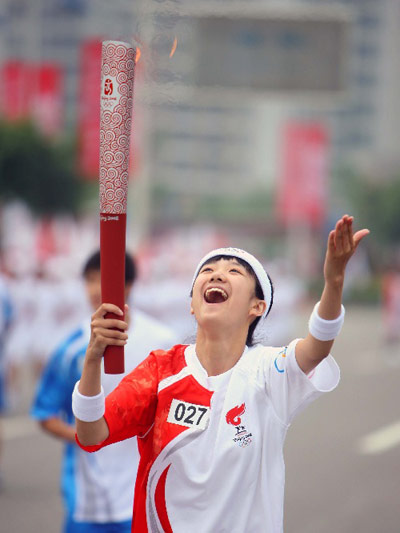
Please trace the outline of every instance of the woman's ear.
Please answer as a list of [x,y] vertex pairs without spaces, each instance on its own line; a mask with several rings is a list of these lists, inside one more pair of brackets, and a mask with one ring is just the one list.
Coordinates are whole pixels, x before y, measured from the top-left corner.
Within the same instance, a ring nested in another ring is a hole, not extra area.
[[266,309],[266,303],[264,300],[256,299],[255,303],[253,305],[250,310],[250,316],[255,317],[253,318],[260,317],[264,314],[264,313]]
[[193,316],[194,315],[194,311],[192,305],[190,308],[190,312]]

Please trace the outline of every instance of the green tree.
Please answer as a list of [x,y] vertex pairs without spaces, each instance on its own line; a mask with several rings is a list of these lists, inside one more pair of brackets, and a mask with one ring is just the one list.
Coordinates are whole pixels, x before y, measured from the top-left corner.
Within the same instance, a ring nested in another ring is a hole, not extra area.
[[348,204],[347,208],[357,217],[357,227],[366,227],[370,229],[371,233],[367,241],[373,266],[378,269],[391,261],[396,254],[400,247],[400,175],[384,178],[377,176],[373,178],[356,174],[347,170],[341,172],[337,179],[340,185],[340,195],[343,201]]
[[35,212],[39,214],[53,214],[63,212],[75,212],[79,206],[81,182],[74,168],[73,149],[64,143],[56,143],[44,137],[29,122],[19,123],[12,123],[0,122],[0,197],[2,202],[16,198],[21,199]]

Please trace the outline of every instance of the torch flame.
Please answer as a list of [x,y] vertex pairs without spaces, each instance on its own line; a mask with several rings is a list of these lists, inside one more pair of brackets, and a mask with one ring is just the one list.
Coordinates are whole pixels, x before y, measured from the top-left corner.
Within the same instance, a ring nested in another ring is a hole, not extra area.
[[176,50],[177,46],[177,37],[175,36],[172,46],[169,56],[171,59],[174,54]]
[[137,46],[136,49],[135,65],[136,64],[137,64],[141,56],[141,51],[140,47]]

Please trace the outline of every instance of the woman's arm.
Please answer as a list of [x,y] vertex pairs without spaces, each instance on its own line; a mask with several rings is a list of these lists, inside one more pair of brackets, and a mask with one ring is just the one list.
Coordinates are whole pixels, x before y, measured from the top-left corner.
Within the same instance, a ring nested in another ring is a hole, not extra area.
[[[320,318],[327,320],[333,320],[340,316],[341,312],[342,296],[346,265],[356,250],[359,244],[364,237],[369,234],[369,229],[364,229],[353,234],[353,217],[345,215],[336,223],[335,229],[330,232],[327,245],[327,249],[324,267],[324,273],[325,283],[318,309],[318,314]],[[296,346],[296,359],[301,369],[307,374],[311,371],[330,353],[334,340],[324,341],[319,340],[309,333],[306,338],[299,341]]]
[[[112,304],[102,304],[92,316],[91,329],[91,338],[86,352],[82,374],[77,391],[81,395],[86,398],[83,399],[88,406],[89,399],[101,395],[102,391],[101,384],[101,361],[107,346],[111,345],[124,346],[128,337],[126,332],[128,325],[126,321],[115,319],[106,319],[105,315],[110,312],[123,317],[123,312],[116,306]],[[76,429],[78,438],[81,444],[88,446],[98,444],[104,441],[109,435],[109,430],[104,416],[100,416],[99,419],[89,422],[81,420],[76,417]]]

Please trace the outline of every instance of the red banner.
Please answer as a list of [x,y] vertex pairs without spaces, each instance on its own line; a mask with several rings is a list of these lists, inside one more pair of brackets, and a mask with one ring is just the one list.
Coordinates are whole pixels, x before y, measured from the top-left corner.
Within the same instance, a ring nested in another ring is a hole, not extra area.
[[79,168],[82,174],[90,179],[98,179],[99,171],[100,117],[100,93],[101,71],[101,56],[102,44],[100,39],[93,39],[84,43],[81,50],[81,59],[80,78],[78,98],[78,132],[79,154]]
[[321,224],[325,218],[328,169],[328,137],[326,129],[323,125],[316,123],[306,123],[294,122],[287,125],[284,130],[282,157],[283,155],[281,175],[278,186],[278,218],[286,225],[304,222],[317,226]]
[[32,117],[39,130],[46,135],[54,135],[61,132],[63,124],[63,87],[62,70],[57,64],[40,64],[34,68],[34,76],[35,82],[32,87],[31,110]]
[[32,76],[31,67],[21,61],[14,60],[4,63],[1,69],[1,113],[5,119],[11,121],[23,119],[28,117],[30,112],[30,105]]
[[6,120],[13,121],[24,119],[32,119],[43,134],[52,135],[60,132],[62,128],[63,97],[62,74],[61,67],[54,64],[45,64],[35,65],[18,61],[10,61],[3,64],[1,75],[1,92],[0,105],[1,113]]

